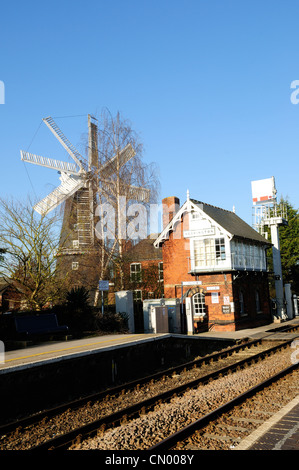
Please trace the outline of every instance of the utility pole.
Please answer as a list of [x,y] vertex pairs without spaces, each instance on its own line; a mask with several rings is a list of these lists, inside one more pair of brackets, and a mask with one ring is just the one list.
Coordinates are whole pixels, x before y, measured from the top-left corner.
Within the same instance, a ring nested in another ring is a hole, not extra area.
[[264,226],[270,227],[272,247],[273,269],[276,297],[276,304],[277,308],[276,315],[281,319],[285,319],[286,315],[284,305],[284,296],[280,249],[279,232],[279,226],[286,225],[288,224],[286,216],[286,209],[284,204],[277,204],[276,196],[277,192],[275,186],[274,176],[268,179],[255,181],[252,182],[252,191],[253,203],[255,206],[255,229],[265,236]]

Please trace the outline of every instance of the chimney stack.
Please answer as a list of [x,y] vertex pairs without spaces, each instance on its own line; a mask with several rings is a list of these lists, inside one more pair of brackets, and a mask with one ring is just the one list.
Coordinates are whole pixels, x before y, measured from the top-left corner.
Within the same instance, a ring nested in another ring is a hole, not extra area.
[[163,229],[165,228],[172,219],[176,213],[177,213],[180,208],[180,202],[179,198],[172,196],[173,197],[168,197],[163,199],[162,201],[163,215]]

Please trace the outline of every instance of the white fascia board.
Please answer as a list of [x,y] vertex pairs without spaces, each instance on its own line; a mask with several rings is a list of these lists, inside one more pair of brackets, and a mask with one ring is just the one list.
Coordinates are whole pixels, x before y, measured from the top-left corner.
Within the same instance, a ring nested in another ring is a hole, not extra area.
[[231,241],[234,235],[229,232],[220,225],[202,209],[198,205],[194,203],[190,200],[187,200],[173,218],[164,229],[154,243],[154,248],[158,248],[163,241],[169,238],[169,234],[172,230],[177,221],[181,219],[182,214],[185,212],[191,213],[191,211],[199,212],[203,216],[205,217],[211,222],[218,227],[218,229],[224,233]]

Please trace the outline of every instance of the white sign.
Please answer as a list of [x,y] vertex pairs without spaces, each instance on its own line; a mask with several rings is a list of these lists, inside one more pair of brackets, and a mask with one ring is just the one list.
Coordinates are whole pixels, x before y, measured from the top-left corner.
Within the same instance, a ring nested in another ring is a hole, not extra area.
[[223,299],[224,299],[224,303],[225,305],[229,305],[230,304],[230,300],[229,296],[224,296]]
[[100,280],[102,281],[99,281],[99,290],[102,291],[108,291],[109,289],[109,281],[104,280]]
[[209,235],[214,235],[215,233],[215,227],[211,227],[211,228],[200,229],[196,230],[185,230],[183,233],[184,238],[189,238],[198,236]]
[[206,288],[207,291],[219,290],[221,288],[218,286],[209,286],[207,287]]
[[268,203],[266,202],[272,201],[276,199],[276,195],[275,182],[274,177],[273,177],[265,179],[254,181],[251,182],[252,190],[252,197],[253,203],[254,205],[259,204]]
[[219,303],[219,296],[218,292],[212,292],[211,295],[211,299],[213,304]]
[[185,281],[187,282],[182,282],[182,285],[185,286],[194,286],[201,285],[202,283],[202,281]]

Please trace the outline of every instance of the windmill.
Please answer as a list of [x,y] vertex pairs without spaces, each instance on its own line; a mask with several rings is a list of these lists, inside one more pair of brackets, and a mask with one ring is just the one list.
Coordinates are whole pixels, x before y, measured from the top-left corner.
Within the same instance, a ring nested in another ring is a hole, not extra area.
[[[98,130],[95,118],[88,114],[88,158],[87,162],[66,137],[51,117],[43,118],[44,122],[73,160],[71,163],[37,155],[21,150],[21,157],[22,161],[58,171],[60,175],[61,184],[33,207],[40,214],[45,215],[64,203],[64,218],[61,231],[61,255],[66,255],[72,270],[78,271],[80,262],[89,255],[94,256],[96,242],[94,234],[95,220],[95,207],[98,194],[109,190],[113,184],[112,178],[119,169],[135,156],[135,152],[131,144],[127,145],[105,163],[99,166],[97,145],[98,137]],[[150,190],[141,187],[129,186],[129,195],[132,200],[145,202],[149,201]],[[81,277],[85,277],[87,273],[81,272]],[[98,263],[94,257],[94,264]]]

